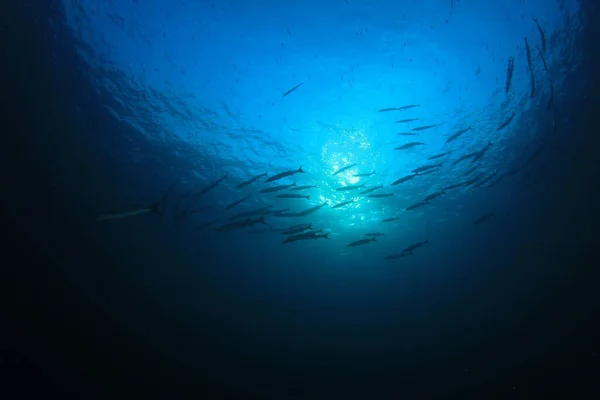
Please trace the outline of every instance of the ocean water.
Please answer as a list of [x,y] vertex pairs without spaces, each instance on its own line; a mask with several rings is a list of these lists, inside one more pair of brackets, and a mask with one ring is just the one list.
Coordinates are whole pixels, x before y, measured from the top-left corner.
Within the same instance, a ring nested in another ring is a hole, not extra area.
[[[47,342],[65,361],[57,377],[73,377],[72,393],[126,393],[122,386],[168,398],[185,398],[194,390],[211,398],[311,399],[356,396],[363,398],[463,398],[481,388],[495,398],[519,398],[553,389],[528,376],[542,367],[549,348],[559,347],[567,333],[544,336],[562,327],[548,310],[556,311],[583,246],[595,244],[593,219],[584,211],[597,191],[595,158],[587,141],[591,129],[578,113],[588,105],[588,91],[595,79],[586,65],[590,11],[578,0],[500,0],[493,2],[459,0],[384,1],[380,0],[274,1],[59,0],[15,5],[3,25],[19,32],[18,20],[36,30],[21,41],[40,51],[22,61],[23,99],[10,102],[32,105],[23,119],[23,144],[9,158],[35,176],[37,180],[10,178],[20,189],[5,200],[22,232],[60,266],[39,274],[20,269],[19,276],[39,293],[32,305],[46,304],[46,325],[57,325]],[[284,244],[287,228],[300,225],[295,240]],[[26,52],[15,38],[10,55]],[[293,185],[281,190],[264,192],[278,185]],[[597,357],[591,348],[584,357]],[[285,171],[289,175],[268,183]]]

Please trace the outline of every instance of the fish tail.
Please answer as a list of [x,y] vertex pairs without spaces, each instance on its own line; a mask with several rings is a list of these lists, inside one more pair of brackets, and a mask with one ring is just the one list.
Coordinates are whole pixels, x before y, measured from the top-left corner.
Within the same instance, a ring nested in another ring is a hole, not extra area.
[[161,201],[155,203],[150,206],[149,209],[153,212],[162,217],[164,214],[166,210],[166,209],[161,210],[160,207],[160,206],[162,203],[162,198]]

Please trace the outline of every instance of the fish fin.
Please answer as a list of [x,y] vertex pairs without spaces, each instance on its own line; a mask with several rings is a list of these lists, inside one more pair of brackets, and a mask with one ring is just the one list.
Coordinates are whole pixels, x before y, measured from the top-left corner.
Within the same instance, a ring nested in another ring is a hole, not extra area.
[[310,195],[307,195],[306,198],[308,200],[310,200]]
[[302,173],[305,172],[302,167],[301,165],[297,171],[298,172]]

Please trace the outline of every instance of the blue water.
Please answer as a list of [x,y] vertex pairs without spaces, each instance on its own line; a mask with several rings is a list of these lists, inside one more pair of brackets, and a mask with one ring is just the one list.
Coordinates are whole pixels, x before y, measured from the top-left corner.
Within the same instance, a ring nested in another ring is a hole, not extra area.
[[[580,97],[587,82],[580,70],[583,57],[579,37],[584,20],[578,0],[418,1],[176,1],[154,0],[120,1],[62,0],[63,20],[44,21],[50,26],[60,26],[54,39],[75,50],[76,59],[53,57],[54,67],[67,77],[71,70],[83,75],[91,89],[85,105],[81,99],[65,104],[80,128],[76,137],[88,156],[81,171],[72,170],[81,189],[54,182],[65,193],[73,189],[78,217],[98,242],[96,251],[121,272],[106,282],[90,271],[79,271],[73,279],[95,301],[127,322],[131,331],[165,353],[178,354],[192,364],[206,359],[216,377],[229,376],[241,387],[261,387],[273,396],[302,392],[303,381],[337,383],[372,375],[391,380],[390,368],[413,370],[405,378],[419,380],[428,361],[447,356],[448,365],[437,369],[439,387],[481,369],[487,378],[495,373],[487,361],[509,365],[505,344],[487,352],[483,361],[472,348],[467,361],[453,362],[454,357],[492,331],[510,330],[534,307],[523,305],[531,294],[529,260],[549,251],[537,233],[552,222],[546,199],[569,155],[569,101]],[[269,206],[261,224],[225,232],[219,231],[235,214]],[[308,223],[327,238],[282,244],[284,227]],[[142,209],[161,199],[171,186],[160,216],[152,212],[101,222],[96,217]],[[406,209],[431,194],[478,176],[486,184],[456,187],[414,211]],[[435,171],[395,186],[390,184],[420,166],[441,163]],[[151,314],[155,310],[172,324],[148,326],[130,314]],[[316,185],[304,191],[259,192],[274,184]],[[268,210],[281,209],[297,212],[326,203],[324,207],[304,217],[289,217]],[[152,305],[125,300],[120,296],[129,284]],[[178,333],[204,336],[204,345],[176,344]],[[301,167],[305,171],[269,184],[266,177]],[[424,240],[410,255],[392,260],[384,258]],[[347,245],[375,232],[384,234],[371,243],[353,247]],[[378,185],[384,186],[370,194],[392,193],[386,198],[369,198],[359,192]],[[515,65],[510,90],[506,91],[508,60],[512,57]],[[310,199],[277,199],[280,193],[306,194]],[[259,174],[268,174],[240,190],[235,186]],[[528,67],[524,37],[531,46],[532,71]],[[364,184],[363,190],[341,192],[336,188]],[[458,161],[463,155],[479,151],[478,160]],[[473,128],[447,144],[448,137],[467,127]],[[408,149],[394,149],[413,140],[424,144]],[[225,176],[223,181],[203,195],[197,193]],[[227,211],[226,205],[250,194],[249,198]],[[489,213],[495,217],[478,225],[473,221]],[[533,18],[538,18],[546,43],[543,52],[542,37]],[[535,95],[531,95],[530,72],[535,76]],[[377,110],[418,105],[398,112]],[[349,200],[356,200],[340,209],[331,206]],[[447,155],[431,161],[427,158],[447,151]],[[352,163],[356,165],[337,175],[336,171]],[[552,278],[539,278],[540,287]],[[514,113],[513,121],[498,129]]]

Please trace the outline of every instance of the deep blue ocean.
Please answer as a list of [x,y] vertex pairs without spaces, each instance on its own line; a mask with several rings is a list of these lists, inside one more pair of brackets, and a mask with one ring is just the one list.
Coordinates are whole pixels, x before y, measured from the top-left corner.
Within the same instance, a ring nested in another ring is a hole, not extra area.
[[175,0],[37,0],[1,5],[3,149],[2,163],[4,240],[5,348],[0,362],[29,383],[15,387],[73,398],[330,399],[590,399],[599,397],[598,325],[599,166],[598,5],[582,0],[325,0]]

